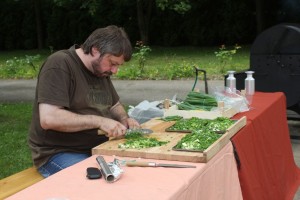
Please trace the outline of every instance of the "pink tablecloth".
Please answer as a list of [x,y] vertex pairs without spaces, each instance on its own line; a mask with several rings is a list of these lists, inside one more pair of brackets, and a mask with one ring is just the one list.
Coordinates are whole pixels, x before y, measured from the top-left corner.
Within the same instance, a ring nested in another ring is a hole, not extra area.
[[[226,200],[240,200],[242,197],[236,164],[233,153],[233,148],[230,142],[213,158],[207,163],[192,163],[171,161],[153,160],[161,163],[176,163],[194,165],[198,168],[186,168],[182,169],[170,168],[153,168],[131,167],[124,167],[124,173],[119,181],[112,183],[106,183],[104,179],[88,180],[86,177],[86,167],[98,167],[95,155],[86,160],[64,170],[8,198],[10,200],[22,200],[26,199],[35,200],[47,200],[52,198],[74,200],[94,200],[105,199],[109,200],[132,199],[144,200],[163,199],[177,199],[194,200],[192,199],[215,200],[219,199]],[[113,156],[103,156],[108,163],[113,160]],[[148,161],[154,161],[152,160],[142,159]]]

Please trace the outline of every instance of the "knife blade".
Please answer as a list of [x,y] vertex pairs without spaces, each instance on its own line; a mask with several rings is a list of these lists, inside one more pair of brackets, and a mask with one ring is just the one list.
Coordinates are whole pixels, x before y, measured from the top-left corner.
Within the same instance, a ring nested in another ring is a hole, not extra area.
[[[153,133],[153,130],[149,129],[141,128],[137,128],[133,129],[129,128],[130,129],[127,129],[125,134],[129,134],[133,132],[141,132],[143,134],[149,134]],[[98,131],[98,135],[106,135],[106,132],[100,129]]]
[[126,130],[126,134],[129,134],[133,132],[141,132],[143,134],[149,134],[154,132],[150,129],[142,128],[133,129],[135,128],[132,129],[130,128]]
[[148,162],[133,161],[129,162],[126,162],[126,166],[131,167],[159,167],[176,168],[195,168],[197,167],[193,165],[189,165],[173,164],[158,163],[152,162]]

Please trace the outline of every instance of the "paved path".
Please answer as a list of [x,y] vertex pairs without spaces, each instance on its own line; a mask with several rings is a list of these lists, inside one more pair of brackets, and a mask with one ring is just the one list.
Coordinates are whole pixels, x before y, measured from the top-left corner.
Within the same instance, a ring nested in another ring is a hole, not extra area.
[[[136,105],[144,100],[149,100],[149,101],[169,99],[176,95],[180,99],[184,99],[186,95],[192,88],[194,84],[194,80],[189,80],[135,80],[131,81],[127,80],[113,80],[113,82],[117,91],[120,96],[121,100],[124,104],[132,105]],[[0,102],[29,102],[34,100],[36,83],[36,79],[31,80],[0,80]],[[224,82],[220,80],[208,81],[208,88],[210,93],[214,87],[218,86],[223,87]],[[200,91],[204,91],[204,81],[198,81],[195,87],[200,89]]]

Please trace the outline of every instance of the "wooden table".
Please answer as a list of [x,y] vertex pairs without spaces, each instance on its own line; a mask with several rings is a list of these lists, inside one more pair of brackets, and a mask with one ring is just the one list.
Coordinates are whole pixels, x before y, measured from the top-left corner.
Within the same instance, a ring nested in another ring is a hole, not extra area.
[[[46,199],[52,197],[65,197],[69,199],[171,199],[228,199],[232,200],[236,199],[257,200],[285,200],[292,199],[300,183],[300,171],[294,161],[286,117],[285,100],[283,93],[255,93],[253,100],[253,109],[248,112],[240,113],[233,118],[238,119],[247,115],[247,125],[238,132],[232,139],[238,158],[238,171],[231,143],[229,143],[210,160],[206,163],[193,163],[198,167],[194,169],[143,168],[139,167],[135,168],[124,167],[125,172],[117,182],[108,185],[103,179],[91,181],[85,178],[85,168],[90,167],[97,167],[96,155],[56,174],[12,196],[7,199]],[[164,163],[191,164],[190,162],[169,161],[165,160]],[[108,162],[113,160],[113,156],[103,156]],[[161,160],[154,160],[148,159],[147,161],[163,162]],[[124,160],[133,158],[120,158]]]

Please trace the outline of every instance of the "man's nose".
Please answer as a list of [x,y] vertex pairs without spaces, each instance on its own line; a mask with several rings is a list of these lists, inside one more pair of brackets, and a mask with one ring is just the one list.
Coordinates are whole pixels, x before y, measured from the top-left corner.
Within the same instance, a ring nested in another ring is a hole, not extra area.
[[112,67],[111,70],[112,73],[115,74],[118,72],[118,67]]

